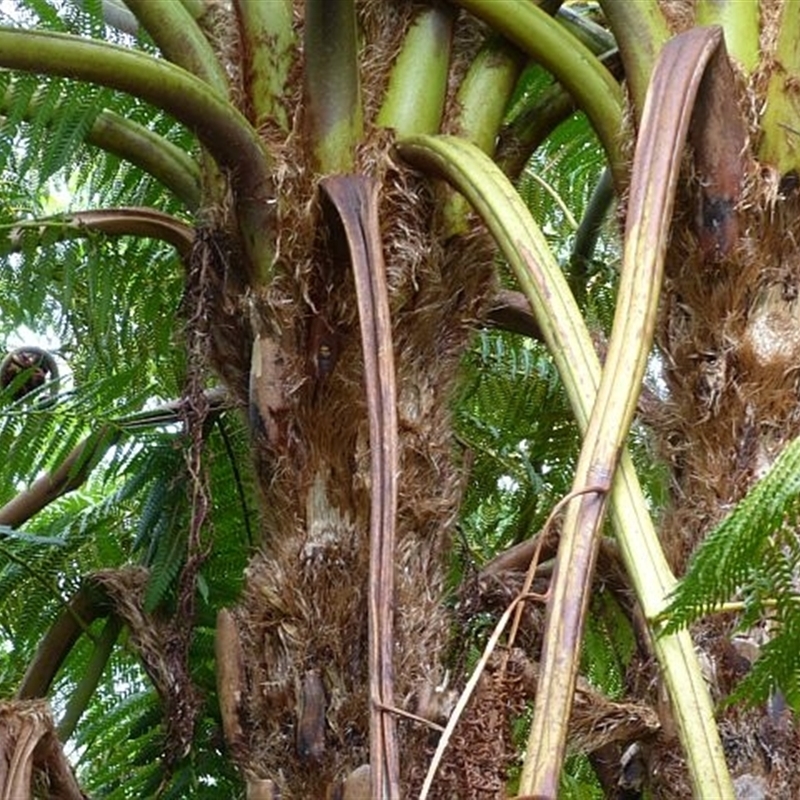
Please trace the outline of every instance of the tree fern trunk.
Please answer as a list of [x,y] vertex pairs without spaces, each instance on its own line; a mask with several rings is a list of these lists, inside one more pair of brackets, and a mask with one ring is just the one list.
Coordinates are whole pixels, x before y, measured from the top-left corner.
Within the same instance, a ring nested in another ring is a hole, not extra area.
[[[797,175],[760,160],[755,148],[763,135],[755,133],[766,120],[759,112],[775,62],[763,55],[761,65],[749,78],[740,71],[737,107],[752,137],[741,157],[743,170],[742,195],[736,204],[710,204],[704,198],[707,188],[688,173],[682,186],[667,263],[660,340],[668,397],[652,420],[660,432],[663,450],[672,468],[672,503],[663,523],[662,538],[673,567],[680,576],[698,543],[764,473],[784,446],[800,433],[800,400],[796,366],[800,357],[798,290],[800,286],[800,256],[793,227],[800,207]],[[720,733],[737,790],[747,797],[789,797],[800,793],[800,779],[793,765],[796,757],[794,725],[780,706],[748,709],[736,706],[721,709]],[[714,698],[723,700],[748,671],[766,631],[761,627],[737,635],[737,620],[731,615],[716,615],[695,627],[695,641],[703,651]],[[676,757],[666,748],[655,748],[658,797],[689,796]],[[763,3],[761,43],[775,43],[779,4]]]
[[[369,693],[367,621],[370,507],[370,444],[364,370],[354,280],[348,255],[324,211],[317,184],[318,151],[304,149],[301,135],[277,145],[282,132],[265,130],[276,139],[279,204],[272,282],[246,290],[230,279],[233,263],[218,254],[238,250],[222,209],[213,209],[196,257],[211,259],[215,319],[212,357],[220,373],[249,410],[263,506],[262,544],[248,566],[244,599],[221,624],[242,668],[225,673],[225,681],[238,683],[239,695],[230,702],[226,727],[237,762],[254,787],[274,786],[286,797],[327,797],[353,772],[369,761]],[[450,434],[449,405],[458,363],[475,320],[483,314],[492,282],[491,252],[479,235],[439,242],[434,200],[426,184],[393,158],[391,133],[373,128],[358,151],[352,171],[375,178],[380,184],[380,224],[387,274],[397,386],[400,463],[395,579],[394,703],[402,709],[441,723],[435,697],[446,676],[441,660],[449,634],[443,603],[446,559],[462,484]],[[404,10],[376,3],[365,5],[359,22],[375,69],[363,71],[365,99],[373,106],[384,87],[392,55],[411,18]],[[422,779],[429,755],[429,730],[423,722],[398,717],[403,796],[412,796]]]

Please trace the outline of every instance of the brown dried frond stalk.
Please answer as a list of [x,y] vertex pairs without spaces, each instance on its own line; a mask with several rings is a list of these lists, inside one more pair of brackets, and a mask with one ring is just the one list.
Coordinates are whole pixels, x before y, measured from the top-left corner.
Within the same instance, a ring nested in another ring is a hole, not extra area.
[[112,603],[114,611],[132,631],[130,641],[135,648],[147,673],[164,705],[164,718],[167,734],[166,764],[168,768],[188,753],[193,738],[195,722],[200,711],[201,699],[189,673],[187,649],[191,639],[192,626],[178,615],[165,620],[144,611],[144,600],[149,573],[144,567],[128,567],[115,570],[106,570],[93,573],[91,579],[105,589]]
[[87,796],[81,791],[55,732],[55,728],[48,702],[42,700],[0,701],[0,797],[16,800],[29,800],[34,797],[46,796],[55,800],[84,800]]

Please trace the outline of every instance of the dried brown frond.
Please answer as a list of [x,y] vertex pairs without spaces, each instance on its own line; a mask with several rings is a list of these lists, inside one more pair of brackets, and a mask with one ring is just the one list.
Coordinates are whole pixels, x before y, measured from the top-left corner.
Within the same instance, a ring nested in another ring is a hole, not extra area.
[[144,567],[130,567],[93,573],[91,579],[105,590],[113,606],[114,613],[122,619],[131,631],[130,642],[141,659],[144,668],[155,687],[163,704],[167,741],[166,763],[168,767],[188,753],[193,738],[195,723],[201,707],[201,698],[191,679],[188,667],[188,650],[192,629],[180,616],[163,619],[145,612],[144,601],[149,573]]
[[[519,744],[513,737],[514,725],[520,721],[535,696],[539,665],[528,658],[521,649],[515,648],[510,651],[494,653],[457,728],[436,779],[431,797],[497,800],[505,798],[509,775],[519,758]],[[640,702],[612,702],[591,687],[582,677],[578,682],[570,727],[570,748],[572,752],[593,753],[614,744],[623,749],[633,742],[649,742],[660,729],[660,722],[655,709]]]
[[9,798],[49,797],[59,800],[83,800],[87,797],[81,790],[57,736],[51,711],[47,701],[40,699],[0,701],[0,795]]

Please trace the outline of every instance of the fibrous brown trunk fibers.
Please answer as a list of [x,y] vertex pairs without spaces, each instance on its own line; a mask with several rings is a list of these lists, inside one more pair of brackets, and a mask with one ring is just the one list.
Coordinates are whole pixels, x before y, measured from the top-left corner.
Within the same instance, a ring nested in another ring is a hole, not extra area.
[[[752,136],[741,156],[745,176],[740,199],[732,208],[718,208],[719,220],[703,213],[699,198],[705,187],[688,173],[682,185],[667,259],[659,344],[667,397],[653,419],[672,470],[672,501],[662,524],[662,540],[676,573],[681,575],[697,545],[766,470],[785,444],[800,433],[800,389],[796,366],[800,357],[800,305],[800,253],[797,245],[799,198],[794,183],[757,161],[753,154],[759,122],[755,115],[763,75],[757,74],[739,94],[740,113]],[[796,757],[797,745],[793,722],[764,708],[748,710],[733,706],[720,712],[720,730],[734,782],[755,792],[751,797],[790,797],[800,792],[800,780],[790,764]],[[723,699],[748,670],[754,653],[732,639],[737,620],[719,616],[706,619],[694,629],[696,640],[703,653],[714,698]],[[691,797],[676,750],[662,734],[663,747],[653,749],[654,790],[659,797]],[[736,232],[729,252],[721,254],[708,247],[703,224]]]
[[[243,734],[238,740],[237,756],[246,773],[273,780],[286,797],[323,797],[361,764],[368,762],[367,587],[369,508],[369,443],[363,370],[353,278],[348,265],[326,233],[308,185],[300,212],[311,215],[295,224],[314,234],[303,241],[295,238],[291,254],[292,272],[251,303],[260,371],[251,395],[265,506],[264,544],[248,566],[245,598],[234,614],[247,674],[237,712]],[[395,646],[396,706],[435,718],[435,690],[446,678],[440,660],[448,637],[448,621],[442,605],[446,554],[456,514],[461,482],[450,437],[449,400],[459,360],[474,321],[482,313],[491,283],[492,261],[483,239],[472,237],[444,247],[432,235],[433,203],[421,183],[391,159],[387,138],[380,137],[377,147],[362,154],[362,170],[382,181],[380,214],[388,276],[397,377],[401,459],[396,568]],[[410,796],[423,775],[430,734],[424,724],[400,719],[403,790]],[[262,379],[281,382],[277,390]]]
[[[257,474],[263,502],[261,541],[247,568],[245,593],[238,607],[222,613],[218,622],[219,689],[229,750],[254,792],[280,791],[282,797],[325,797],[340,790],[343,779],[370,760],[367,655],[367,580],[369,556],[370,445],[366,395],[354,281],[347,255],[339,251],[324,221],[303,127],[301,57],[291,62],[283,107],[300,110],[286,126],[267,117],[258,128],[275,158],[275,258],[268,286],[243,285],[238,267],[242,249],[233,212],[220,200],[205,212],[206,227],[195,240],[211,261],[207,290],[216,302],[209,330],[210,358],[234,396],[248,409]],[[386,266],[396,370],[400,455],[398,528],[395,561],[394,705],[429,718],[436,717],[437,687],[447,684],[441,659],[450,629],[443,605],[445,561],[462,482],[450,436],[449,401],[458,363],[475,321],[485,314],[492,281],[492,252],[482,237],[470,236],[443,245],[436,236],[435,205],[424,182],[393,161],[391,132],[369,129],[352,171],[375,178],[380,184],[380,222]],[[377,0],[358,4],[360,74],[365,120],[373,120],[381,103],[389,69],[416,10],[414,4]],[[403,793],[411,797],[426,767],[430,734],[425,725],[399,718]],[[250,118],[257,103],[248,86],[248,54],[240,52],[236,29],[223,30],[235,97]],[[472,23],[462,26],[451,70],[454,87],[483,38]],[[294,24],[298,35],[303,25],[303,4],[295,3]]]
[[[797,300],[800,287],[800,254],[797,247],[799,199],[796,194],[782,195],[754,175],[739,219],[742,233],[734,254],[719,263],[708,263],[687,229],[687,219],[677,221],[666,284],[662,344],[668,395],[660,422],[664,449],[673,468],[672,505],[664,519],[662,539],[673,564],[681,575],[695,547],[768,468],[785,445],[800,433],[800,389],[797,366],[800,355],[800,307]],[[766,708],[750,711],[727,709],[720,725],[733,776],[756,776],[764,782],[765,797],[792,796],[800,792],[800,780],[787,758],[796,751],[792,723],[786,719],[777,726]],[[737,620],[726,616],[707,619],[695,631],[708,658],[713,693],[723,699],[747,671],[753,656],[733,640]],[[768,769],[764,746],[783,753]],[[756,745],[764,730],[782,732],[768,734],[769,744]]]

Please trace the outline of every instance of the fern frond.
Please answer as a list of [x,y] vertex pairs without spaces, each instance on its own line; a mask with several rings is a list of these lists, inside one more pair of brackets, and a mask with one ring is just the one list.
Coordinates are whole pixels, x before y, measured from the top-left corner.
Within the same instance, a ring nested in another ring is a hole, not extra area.
[[471,467],[469,488],[462,504],[462,528],[472,552],[488,560],[500,550],[529,536],[541,526],[555,502],[569,490],[568,477],[577,455],[578,432],[569,415],[566,398],[550,358],[539,344],[511,334],[484,331],[463,363],[463,382],[454,413],[458,437],[470,452]]
[[796,712],[800,707],[800,610],[796,609],[779,627],[771,640],[761,647],[759,655],[752,668],[728,699],[729,703],[741,701],[751,704],[758,704],[767,702],[769,698],[777,693],[781,693],[788,706]]
[[620,697],[625,692],[625,678],[630,661],[636,650],[635,635],[630,621],[610,591],[604,589],[592,597],[592,613],[588,615],[582,655],[582,671],[594,686],[611,699]]
[[796,439],[785,448],[766,475],[762,477],[699,547],[664,614],[666,631],[674,631],[721,607],[733,599],[744,603],[743,626],[752,626],[760,621],[766,624],[771,639],[764,645],[752,669],[730,698],[731,702],[743,699],[753,703],[764,702],[774,691],[780,691],[795,709],[800,708],[800,589],[796,580],[800,563],[800,543],[797,526],[800,509],[800,439]]
[[764,476],[709,535],[696,552],[665,613],[667,631],[674,631],[688,624],[738,595],[756,601],[764,596],[764,584],[758,583],[766,568],[772,567],[766,583],[769,593],[776,590],[783,599],[795,594],[790,576],[783,575],[774,558],[785,541],[784,527],[796,519],[800,503],[800,438],[790,443],[777,458],[769,472]]

